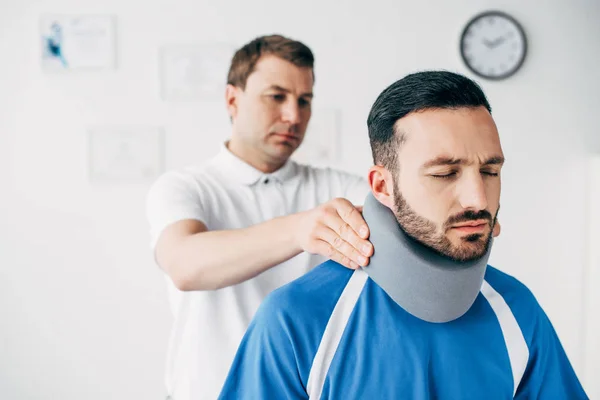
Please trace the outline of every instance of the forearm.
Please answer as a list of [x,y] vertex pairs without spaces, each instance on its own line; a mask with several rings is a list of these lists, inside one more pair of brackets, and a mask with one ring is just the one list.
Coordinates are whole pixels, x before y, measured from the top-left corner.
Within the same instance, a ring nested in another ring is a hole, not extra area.
[[300,213],[288,216],[276,218],[244,229],[208,231],[192,235],[183,240],[177,250],[177,261],[171,274],[172,279],[176,277],[178,287],[183,290],[213,290],[237,284],[252,278],[269,269],[299,254],[303,250],[297,245],[294,233],[297,219],[301,217]]

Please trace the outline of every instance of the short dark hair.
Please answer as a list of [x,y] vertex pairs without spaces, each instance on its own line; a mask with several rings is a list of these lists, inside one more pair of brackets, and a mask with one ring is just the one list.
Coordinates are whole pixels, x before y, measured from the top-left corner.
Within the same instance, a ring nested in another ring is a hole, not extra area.
[[462,75],[446,71],[425,71],[410,74],[390,85],[379,95],[372,107],[367,120],[368,130],[374,164],[379,164],[392,171],[397,167],[397,156],[399,148],[405,140],[404,133],[395,131],[395,125],[398,120],[411,113],[432,109],[446,109],[473,108],[484,106],[491,114],[491,108],[485,95],[479,85],[470,79]]
[[[299,67],[314,68],[314,56],[310,48],[301,42],[279,35],[275,34],[257,37],[236,51],[232,59],[228,74],[227,83],[244,89],[246,85],[249,75],[253,72],[256,64],[262,55],[273,55],[287,61]],[[314,69],[313,71],[313,81],[314,79]]]

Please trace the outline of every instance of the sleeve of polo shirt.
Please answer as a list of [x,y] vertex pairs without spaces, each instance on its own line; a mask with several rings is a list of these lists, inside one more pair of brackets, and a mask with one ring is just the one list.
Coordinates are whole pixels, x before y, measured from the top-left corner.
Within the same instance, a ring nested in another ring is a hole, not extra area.
[[151,248],[154,248],[162,231],[169,225],[180,220],[191,219],[207,223],[207,217],[198,188],[198,183],[192,177],[180,172],[168,172],[159,177],[151,187],[148,193],[146,201],[146,215],[150,230],[151,242]]

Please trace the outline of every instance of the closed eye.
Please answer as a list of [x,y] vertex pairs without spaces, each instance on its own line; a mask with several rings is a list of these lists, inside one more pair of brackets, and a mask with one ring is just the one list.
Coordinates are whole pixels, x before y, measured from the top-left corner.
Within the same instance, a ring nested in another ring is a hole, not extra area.
[[455,172],[450,172],[452,173],[444,174],[440,174],[430,175],[433,177],[437,179],[449,179],[455,176],[456,176],[457,173]]
[[499,173],[497,173],[486,171],[485,171],[480,172],[484,175],[496,177],[499,176]]
[[270,96],[270,97],[277,102],[283,102],[285,100],[286,96],[283,94],[274,94]]

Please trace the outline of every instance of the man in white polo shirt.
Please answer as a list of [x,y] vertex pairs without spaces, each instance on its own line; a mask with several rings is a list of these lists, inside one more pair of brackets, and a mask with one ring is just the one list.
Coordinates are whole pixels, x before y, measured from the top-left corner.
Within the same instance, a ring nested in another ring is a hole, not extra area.
[[289,158],[301,144],[310,118],[313,83],[313,54],[303,43],[275,35],[257,38],[237,51],[231,63],[226,94],[227,107],[232,123],[231,137],[214,158],[201,165],[166,173],[157,180],[149,192],[147,200],[147,217],[150,225],[152,245],[157,264],[166,272],[174,320],[168,351],[166,370],[167,395],[174,400],[216,399],[239,344],[257,308],[268,293],[284,284],[296,279],[328,257],[352,269],[367,265],[373,250],[368,238],[368,229],[358,208],[352,205],[361,203],[370,189],[363,178],[331,169],[319,169],[295,163]]

